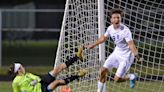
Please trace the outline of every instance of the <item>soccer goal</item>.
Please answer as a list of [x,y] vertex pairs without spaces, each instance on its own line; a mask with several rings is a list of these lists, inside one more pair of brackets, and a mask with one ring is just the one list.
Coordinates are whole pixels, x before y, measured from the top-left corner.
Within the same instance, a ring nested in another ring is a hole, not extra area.
[[[66,2],[65,9],[60,37],[55,64],[55,66],[60,64],[60,63],[64,62],[69,58],[73,56],[75,49],[83,45],[87,45],[94,42],[101,35],[103,35],[106,29],[110,24],[109,17],[109,13],[111,9],[116,8],[121,8],[124,12],[122,21],[125,25],[129,27],[131,31],[140,56],[144,58],[144,61],[140,63],[135,62],[129,72],[138,74],[137,84],[134,89],[129,89],[129,82],[121,83],[114,83],[113,78],[115,71],[115,69],[109,73],[107,84],[107,92],[164,92],[164,0],[67,0]],[[99,68],[101,67],[107,57],[112,51],[114,47],[113,43],[110,39],[106,42],[98,46],[91,51],[85,51],[85,56],[86,62],[82,62],[78,61],[72,66],[68,69],[61,73],[59,77],[60,78],[66,77],[77,72],[79,68],[85,68],[88,70],[88,74],[83,78],[73,82],[68,85],[71,87],[72,92],[97,92],[97,81]],[[59,92],[59,89],[56,91]]]

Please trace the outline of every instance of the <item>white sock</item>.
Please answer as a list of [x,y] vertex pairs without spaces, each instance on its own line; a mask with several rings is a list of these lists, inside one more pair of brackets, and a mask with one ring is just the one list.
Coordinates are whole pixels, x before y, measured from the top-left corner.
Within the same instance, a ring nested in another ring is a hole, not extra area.
[[136,77],[135,76],[134,74],[129,74],[127,75],[131,81],[132,80]]
[[98,81],[98,88],[97,92],[106,92],[106,83],[101,83],[103,82]]
[[104,83],[103,90],[102,92],[106,92],[106,83]]

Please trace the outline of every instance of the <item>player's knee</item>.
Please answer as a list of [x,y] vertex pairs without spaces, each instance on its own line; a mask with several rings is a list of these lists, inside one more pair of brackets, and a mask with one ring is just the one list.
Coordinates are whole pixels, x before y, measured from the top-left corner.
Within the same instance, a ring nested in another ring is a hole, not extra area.
[[48,84],[47,89],[49,92],[53,92],[53,90],[50,84],[49,86]]
[[63,63],[59,66],[63,69],[67,68],[66,64],[64,63]]
[[115,79],[114,77],[114,81],[117,82],[120,80],[116,78]]
[[115,82],[119,82],[121,78],[116,76],[115,75],[114,80]]
[[65,84],[65,81],[63,80],[58,80],[60,84]]
[[67,64],[63,63],[61,64],[56,67],[51,71],[55,76],[58,75],[59,72],[66,68],[66,65]]
[[66,83],[64,80],[56,80],[58,86],[63,85],[67,84]]

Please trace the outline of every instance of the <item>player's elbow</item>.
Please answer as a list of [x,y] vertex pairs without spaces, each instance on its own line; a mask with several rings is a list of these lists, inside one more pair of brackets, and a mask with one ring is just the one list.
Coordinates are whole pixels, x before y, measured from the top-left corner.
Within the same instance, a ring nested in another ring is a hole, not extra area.
[[128,44],[128,45],[132,50],[135,46],[135,45],[133,41],[129,41]]
[[131,40],[127,42],[129,46],[130,45],[134,45],[134,44],[133,40]]

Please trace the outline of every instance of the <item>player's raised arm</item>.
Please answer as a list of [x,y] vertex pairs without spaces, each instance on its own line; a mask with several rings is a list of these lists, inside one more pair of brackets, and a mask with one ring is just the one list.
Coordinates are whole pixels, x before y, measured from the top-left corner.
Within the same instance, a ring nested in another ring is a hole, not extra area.
[[97,40],[96,41],[96,42],[90,45],[86,46],[87,48],[92,49],[98,45],[106,41],[108,37],[103,35]]

